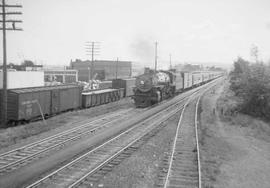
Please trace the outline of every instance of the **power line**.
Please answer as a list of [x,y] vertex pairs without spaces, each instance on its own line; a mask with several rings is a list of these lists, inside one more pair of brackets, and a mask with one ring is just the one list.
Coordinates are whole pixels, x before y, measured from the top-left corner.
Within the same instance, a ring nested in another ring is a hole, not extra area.
[[[14,20],[12,19],[6,20],[6,16],[9,15],[20,15],[23,13],[21,12],[16,12],[18,11],[10,12],[6,12],[6,8],[22,8],[22,5],[9,5],[5,3],[5,0],[2,0],[2,4],[0,6],[2,8],[2,12],[0,12],[1,17],[2,15],[2,20],[0,20],[1,24],[2,22],[2,26],[0,29],[1,30],[3,31],[3,81],[2,100],[2,126],[6,126],[7,120],[7,60],[6,33],[7,30],[12,31],[22,31],[22,29],[17,27],[16,28],[16,23],[20,23],[23,21],[19,20]],[[11,27],[6,25],[6,23],[12,23]]]
[[170,58],[170,69],[172,69],[171,56],[171,54],[169,54]]
[[157,48],[158,42],[155,42],[155,73],[157,70],[157,57],[158,59],[157,52]]
[[90,76],[89,80],[91,80],[91,90],[93,87],[93,82],[94,66],[94,56],[99,55],[100,53],[100,42],[93,42],[95,41],[89,42],[87,40],[85,49],[86,51],[86,55],[92,56],[91,57],[91,62],[90,69],[89,73],[90,71]]

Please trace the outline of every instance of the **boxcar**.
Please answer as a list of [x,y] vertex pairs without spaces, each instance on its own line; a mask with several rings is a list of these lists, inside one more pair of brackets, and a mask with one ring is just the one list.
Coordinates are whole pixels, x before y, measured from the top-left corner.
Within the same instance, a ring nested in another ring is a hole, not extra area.
[[184,81],[182,76],[181,73],[175,73],[175,88],[176,92],[181,92],[182,91],[184,87],[184,82],[183,84]]
[[183,83],[184,89],[186,89],[193,87],[192,86],[192,73],[187,72],[183,72],[184,84]]
[[203,74],[203,81],[204,83],[210,80],[210,79],[209,75],[210,77],[209,73],[205,72],[201,74]]
[[61,86],[57,86],[51,89],[52,96],[51,99],[52,100],[51,104],[52,108],[52,114],[54,114],[58,113],[72,109],[76,109],[80,107],[81,107],[81,103],[82,97],[81,99],[82,88],[76,85],[63,85]]
[[124,88],[124,97],[128,97],[134,95],[133,90],[133,89],[135,86],[135,78],[132,78],[128,79],[118,79],[112,80],[112,88],[116,89],[123,88]]
[[[45,116],[49,116],[64,111],[72,109],[81,108],[81,95],[82,87],[75,85],[62,85],[60,86],[38,87],[15,89],[8,90],[8,100],[7,119],[10,121],[14,121],[31,120],[37,118],[41,115],[41,111]],[[0,117],[1,120],[1,114]]]
[[192,75],[192,86],[197,86],[201,84],[202,82],[202,73],[200,72],[193,72]]

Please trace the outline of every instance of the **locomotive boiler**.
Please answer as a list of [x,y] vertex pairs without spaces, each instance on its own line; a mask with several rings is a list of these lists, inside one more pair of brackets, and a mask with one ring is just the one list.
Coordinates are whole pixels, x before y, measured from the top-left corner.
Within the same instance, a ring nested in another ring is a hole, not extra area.
[[172,72],[168,71],[153,71],[149,70],[144,73],[136,78],[134,92],[134,96],[133,98],[136,106],[139,107],[145,107],[159,102],[174,95],[175,91],[175,87],[174,80],[175,82],[175,77]]

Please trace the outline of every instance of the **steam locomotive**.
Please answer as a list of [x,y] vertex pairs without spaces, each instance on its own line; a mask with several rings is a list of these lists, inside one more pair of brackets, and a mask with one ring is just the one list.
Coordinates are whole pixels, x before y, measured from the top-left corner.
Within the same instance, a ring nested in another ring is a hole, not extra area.
[[134,92],[134,96],[133,97],[136,107],[146,107],[158,103],[163,100],[172,97],[177,93],[182,92],[186,90],[203,84],[214,79],[223,75],[223,72],[210,72],[206,71],[200,72],[182,72],[176,73],[176,70],[162,71],[155,71],[148,69],[146,69],[144,74],[140,75],[136,77]]

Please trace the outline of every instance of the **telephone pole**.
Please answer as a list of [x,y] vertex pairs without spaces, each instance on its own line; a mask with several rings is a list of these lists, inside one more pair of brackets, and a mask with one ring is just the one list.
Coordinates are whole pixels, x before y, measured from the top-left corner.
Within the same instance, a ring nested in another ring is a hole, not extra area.
[[92,90],[93,86],[93,78],[94,74],[93,76],[94,72],[94,57],[95,55],[99,55],[100,51],[99,52],[100,48],[100,42],[95,42],[91,41],[93,42],[86,42],[86,55],[92,56],[91,57],[90,73],[91,87]]
[[3,80],[2,101],[2,125],[3,127],[6,126],[7,120],[7,56],[6,37],[6,32],[7,30],[14,31],[22,31],[22,29],[17,27],[16,28],[16,23],[22,23],[22,20],[6,19],[7,16],[16,15],[20,15],[23,13],[15,11],[13,12],[10,11],[6,12],[6,8],[22,8],[22,5],[15,5],[7,4],[6,5],[5,0],[2,0],[2,4],[0,4],[0,7],[2,8],[2,12],[1,10],[0,14],[2,16],[2,20],[0,20],[1,24],[2,22],[2,28],[1,26],[0,30],[4,31],[2,32],[3,34]]
[[171,58],[171,54],[169,55],[170,57],[170,69],[172,69]]
[[157,52],[157,48],[158,42],[155,42],[155,73],[157,70],[157,57],[158,59]]

